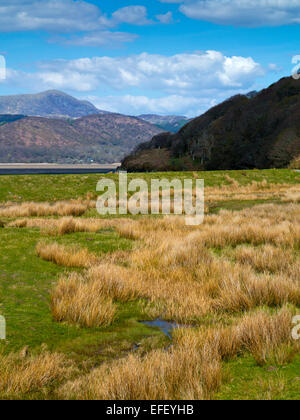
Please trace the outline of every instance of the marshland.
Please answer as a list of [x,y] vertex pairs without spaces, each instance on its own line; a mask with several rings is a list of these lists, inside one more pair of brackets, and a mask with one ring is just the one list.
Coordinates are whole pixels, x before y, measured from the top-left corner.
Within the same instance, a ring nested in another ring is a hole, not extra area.
[[[190,399],[298,399],[300,390],[300,341],[292,338],[293,319],[300,311],[300,173],[292,170],[190,172],[155,174],[155,178],[205,179],[205,216],[203,225],[192,227],[186,225],[184,216],[129,216],[100,217],[96,210],[96,187],[100,175],[4,176],[0,178],[0,313],[7,321],[7,338],[0,342],[0,399],[7,399],[155,400]],[[179,325],[168,335],[146,323],[157,319]],[[150,182],[151,174],[130,174],[129,178],[141,177]],[[117,181],[116,173],[104,176]]]

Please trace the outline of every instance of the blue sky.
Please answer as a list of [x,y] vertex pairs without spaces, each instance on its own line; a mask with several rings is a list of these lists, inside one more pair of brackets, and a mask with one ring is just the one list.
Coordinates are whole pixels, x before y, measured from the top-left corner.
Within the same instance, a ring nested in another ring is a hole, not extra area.
[[63,0],[0,0],[0,54],[5,57],[7,69],[5,80],[0,77],[0,95],[33,93],[49,89],[60,89],[79,98],[88,99],[101,109],[135,115],[145,113],[199,115],[210,107],[235,94],[263,88],[283,77],[291,74],[293,57],[299,54],[300,0],[109,0],[89,0],[85,1]]

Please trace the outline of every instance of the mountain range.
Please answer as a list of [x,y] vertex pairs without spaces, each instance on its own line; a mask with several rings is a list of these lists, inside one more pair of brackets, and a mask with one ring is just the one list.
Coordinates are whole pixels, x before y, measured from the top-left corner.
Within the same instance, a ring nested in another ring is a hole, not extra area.
[[[4,116],[13,115],[34,116],[50,118],[72,119],[95,114],[108,115],[110,112],[97,109],[91,102],[79,100],[63,92],[56,90],[50,90],[41,93],[20,95],[0,96],[0,113]],[[148,115],[140,115],[139,118],[149,123],[158,126],[163,131],[169,131],[175,133],[190,120],[183,116],[170,116]]]
[[15,121],[3,123],[0,127],[0,162],[5,163],[36,163],[44,162],[53,163],[88,163],[92,162],[103,163],[119,162],[125,155],[129,153],[139,144],[149,140],[162,130],[157,127],[137,118],[116,114],[95,114],[71,120],[37,117],[19,117]]
[[[88,101],[82,101],[59,91],[52,90],[41,93],[21,95],[0,96],[0,162],[22,162],[27,163],[42,162],[69,163],[90,162],[107,163],[118,162],[139,144],[149,140],[155,135],[163,131],[167,128],[175,131],[179,121],[185,117],[160,117],[152,115],[150,120],[146,117],[131,117],[100,110]],[[165,128],[154,123],[162,121],[169,126]]]
[[282,168],[286,167],[300,156],[300,82],[291,77],[287,77],[280,80],[264,90],[246,95],[237,95],[222,103],[185,125],[177,134],[165,133],[160,133],[149,142],[139,145],[135,151],[125,159],[122,164],[123,168],[129,171],[178,170],[194,169],[205,170],[220,170],[264,168]]
[[49,91],[33,95],[0,96],[0,162],[25,162],[86,163],[90,162],[109,163],[119,161],[125,157],[122,164],[123,168],[129,171],[182,170],[192,169],[211,170],[265,168],[281,168],[300,161],[300,82],[291,77],[287,77],[259,92],[252,92],[246,95],[237,95],[212,108],[202,115],[192,120],[178,116],[141,115],[136,117],[122,115],[100,110],[87,101],[81,101],[60,91]]

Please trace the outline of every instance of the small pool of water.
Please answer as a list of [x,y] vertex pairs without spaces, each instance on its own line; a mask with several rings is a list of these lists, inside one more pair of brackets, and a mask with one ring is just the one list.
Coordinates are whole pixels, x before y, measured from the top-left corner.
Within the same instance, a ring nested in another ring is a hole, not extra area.
[[165,335],[171,339],[172,339],[172,335],[171,334],[172,330],[176,328],[183,327],[183,326],[176,323],[177,322],[172,322],[164,321],[160,319],[157,319],[153,321],[142,321],[143,324],[151,327],[155,327],[160,329]]

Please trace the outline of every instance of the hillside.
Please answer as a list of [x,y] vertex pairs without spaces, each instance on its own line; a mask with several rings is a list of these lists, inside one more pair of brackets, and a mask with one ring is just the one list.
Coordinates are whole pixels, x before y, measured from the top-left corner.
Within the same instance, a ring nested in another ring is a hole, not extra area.
[[[178,134],[163,133],[153,138],[150,142],[140,145],[135,152],[123,161],[123,168],[131,171],[148,170],[156,170],[155,149],[163,149],[164,160],[163,169],[192,169],[219,170],[263,168],[282,168],[288,166],[293,159],[300,155],[300,82],[290,77],[283,79],[258,93],[250,96],[238,95],[211,109],[203,115],[193,120],[181,129]],[[162,170],[162,163],[160,158],[159,169]]]
[[30,116],[36,116],[58,118],[76,118],[99,113],[107,113],[104,111],[100,111],[93,105],[87,101],[81,101],[60,91],[51,90],[42,93],[21,95],[0,96],[0,114],[22,114]]
[[151,114],[147,114],[145,115],[141,115],[137,117],[141,119],[142,119],[161,128],[165,131],[169,132],[176,133],[185,125],[190,121],[190,119],[184,116],[162,116]]
[[118,162],[139,144],[149,140],[160,132],[159,128],[137,118],[114,114],[106,114],[104,115],[92,115],[73,120],[55,119],[36,117],[28,117],[0,126],[0,162],[16,162],[32,163],[36,162],[63,163],[88,163],[92,160],[99,163],[107,163]]

